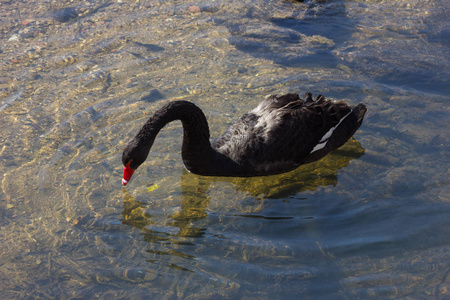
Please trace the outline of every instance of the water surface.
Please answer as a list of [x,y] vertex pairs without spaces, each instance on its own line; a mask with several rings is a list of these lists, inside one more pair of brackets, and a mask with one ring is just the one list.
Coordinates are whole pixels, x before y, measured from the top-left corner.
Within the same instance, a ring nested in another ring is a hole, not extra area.
[[[444,299],[450,297],[449,108],[449,1],[306,1],[302,3],[278,0],[236,1],[203,1],[195,4],[185,1],[33,1],[3,1],[0,13],[0,167],[4,176],[0,177],[0,295],[2,299],[64,298],[253,299],[383,299]],[[203,108],[210,124],[212,136],[218,136],[237,118],[257,105],[267,95],[307,91],[352,104],[365,103],[369,109],[363,126],[345,146],[321,160],[282,175],[252,178],[201,177],[184,171],[180,155],[181,123],[171,123],[159,134],[146,163],[140,167],[127,189],[121,188],[121,151],[145,121],[160,105],[178,99],[190,100]]]

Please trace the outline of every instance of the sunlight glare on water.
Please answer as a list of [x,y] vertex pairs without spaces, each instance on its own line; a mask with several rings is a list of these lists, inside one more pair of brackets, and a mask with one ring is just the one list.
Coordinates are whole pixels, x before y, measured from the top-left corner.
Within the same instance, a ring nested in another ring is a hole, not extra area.
[[[447,299],[450,293],[449,204],[449,50],[448,1],[288,1],[280,0],[187,2],[183,1],[4,1],[0,13],[0,166],[4,176],[0,177],[0,299],[64,298],[185,299],[386,299],[390,298]],[[127,188],[121,187],[122,149],[157,108],[170,101],[183,99],[196,103],[206,113],[212,137],[218,137],[234,120],[258,105],[267,95],[309,92],[351,104],[364,103],[369,109],[362,127],[345,146],[319,161],[281,175],[250,178],[227,178],[198,176],[185,171],[181,158],[182,126],[178,121],[167,125],[158,136],[146,162],[136,172]]]

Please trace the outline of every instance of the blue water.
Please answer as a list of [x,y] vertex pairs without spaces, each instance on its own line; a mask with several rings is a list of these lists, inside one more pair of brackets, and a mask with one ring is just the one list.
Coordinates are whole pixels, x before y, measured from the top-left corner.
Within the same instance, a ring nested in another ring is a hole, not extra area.
[[[450,297],[449,111],[448,106],[450,58],[449,44],[448,1],[311,1],[301,3],[280,0],[187,2],[183,1],[62,1],[52,4],[37,0],[27,3],[6,1],[0,11],[0,64],[0,167],[3,172],[0,182],[0,299],[90,299],[446,299]],[[369,108],[363,124],[350,142],[325,158],[283,175],[251,178],[200,177],[185,171],[181,159],[182,126],[175,121],[160,132],[145,164],[138,169],[126,189],[121,187],[121,153],[126,145],[156,108],[177,98],[192,101],[205,111],[213,137],[218,136],[236,119],[257,105],[266,95],[308,91],[352,104],[363,103]]]

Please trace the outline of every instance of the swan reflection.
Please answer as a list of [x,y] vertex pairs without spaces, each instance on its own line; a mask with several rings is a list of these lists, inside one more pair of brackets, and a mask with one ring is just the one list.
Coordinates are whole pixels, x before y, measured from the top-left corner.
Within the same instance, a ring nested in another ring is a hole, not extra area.
[[[298,200],[302,198],[300,193],[306,191],[313,191],[322,186],[336,186],[338,182],[338,171],[349,164],[351,160],[359,158],[364,154],[364,150],[359,142],[352,138],[342,147],[319,161],[305,165],[293,171],[278,175],[246,178],[230,177],[211,177],[195,175],[184,170],[181,179],[181,205],[168,212],[166,208],[162,214],[166,217],[156,216],[157,211],[148,200],[138,200],[139,196],[133,197],[124,189],[124,201],[122,215],[122,223],[143,230],[144,239],[151,243],[177,243],[190,244],[187,240],[179,239],[183,237],[202,237],[208,229],[205,222],[198,222],[207,218],[209,212],[214,211],[214,214],[230,214],[247,217],[273,219],[288,218],[293,216],[273,217],[264,215],[264,199],[282,199],[282,201],[289,201],[293,198]],[[224,205],[217,210],[210,206],[211,199]],[[156,203],[165,200],[155,199]],[[151,194],[153,188],[149,188]]]

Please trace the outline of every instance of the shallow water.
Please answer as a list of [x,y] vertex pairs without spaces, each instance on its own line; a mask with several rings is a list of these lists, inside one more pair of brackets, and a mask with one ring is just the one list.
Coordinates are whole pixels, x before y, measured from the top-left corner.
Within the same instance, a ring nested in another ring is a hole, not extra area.
[[[195,5],[186,1],[5,1],[0,10],[0,167],[3,172],[0,185],[0,295],[2,299],[62,298],[255,299],[374,299],[447,299],[450,295],[449,105],[449,1],[308,1],[301,3],[278,0],[236,1],[204,1]],[[181,124],[171,123],[159,134],[146,163],[139,168],[127,189],[121,187],[121,150],[156,108],[175,99],[191,100],[204,109],[210,123],[212,136],[217,136],[234,120],[257,105],[266,95],[308,91],[353,104],[364,102],[369,109],[364,122],[352,141],[323,159],[282,175],[252,178],[209,178],[186,173],[180,157]]]

